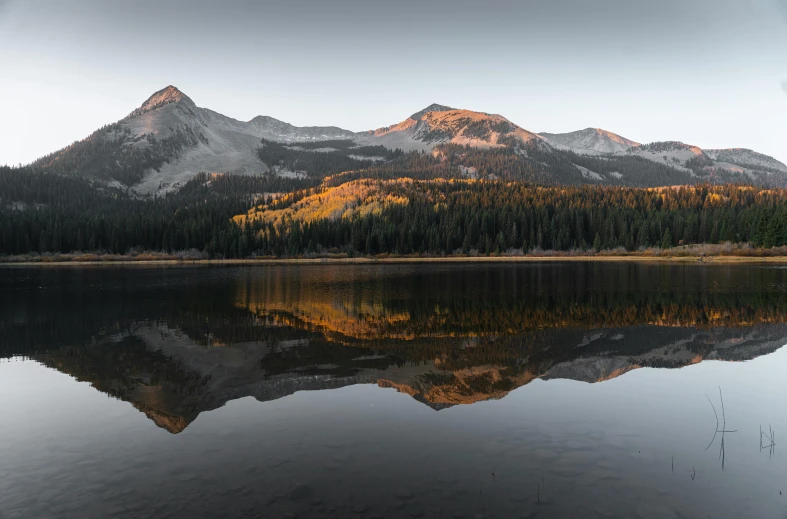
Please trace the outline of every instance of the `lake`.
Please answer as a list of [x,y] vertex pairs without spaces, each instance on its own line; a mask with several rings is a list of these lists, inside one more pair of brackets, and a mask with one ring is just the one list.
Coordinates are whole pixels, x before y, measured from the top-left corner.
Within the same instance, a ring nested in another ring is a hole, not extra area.
[[787,269],[778,266],[603,262],[519,264],[446,264],[201,267],[1,268],[0,281],[0,518],[335,517],[584,517],[696,518],[787,517],[787,469],[779,441],[787,431]]

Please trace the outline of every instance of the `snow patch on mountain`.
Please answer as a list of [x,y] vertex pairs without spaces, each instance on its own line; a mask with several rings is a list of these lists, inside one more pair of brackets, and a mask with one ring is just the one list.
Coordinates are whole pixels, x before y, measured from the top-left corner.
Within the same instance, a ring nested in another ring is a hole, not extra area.
[[325,127],[298,127],[268,116],[258,116],[246,123],[241,123],[245,130],[266,139],[284,143],[310,142],[330,140],[351,140],[357,137],[356,133],[333,126]]
[[556,133],[540,133],[539,135],[544,138],[555,148],[567,150],[580,154],[593,155],[615,153],[623,152],[634,146],[639,146],[639,143],[602,129],[596,128],[587,128],[587,129],[566,133],[554,134]]
[[587,168],[574,164],[574,165],[582,174],[583,178],[601,181],[605,179],[601,175]]
[[326,147],[311,149],[304,148],[303,146],[293,145],[291,146],[285,146],[285,148],[296,151],[307,151],[313,153],[329,153],[338,151],[336,148]]
[[787,165],[767,155],[762,154],[749,149],[739,148],[732,148],[730,149],[704,149],[705,154],[715,161],[720,162],[724,162],[751,169],[762,168],[767,168],[787,173]]
[[[197,107],[189,98],[173,87],[168,87],[153,96],[121,123],[137,135],[150,134],[158,138],[168,137],[179,127],[189,127],[199,138],[199,142],[165,164],[157,170],[148,171],[140,184],[134,188],[142,194],[160,193],[175,190],[199,172],[242,174],[249,175],[265,173],[270,169],[258,158],[257,151],[261,139],[292,143],[353,138],[355,133],[333,127],[297,127],[266,116],[259,116],[247,122],[239,121],[208,109]],[[145,147],[146,141],[142,138],[136,145]],[[289,176],[287,171],[281,175]]]
[[278,176],[285,178],[294,179],[302,179],[307,177],[306,173],[302,171],[294,171],[287,169],[281,167],[277,165],[272,168],[272,172]]
[[478,178],[478,173],[477,168],[473,167],[467,167],[460,164],[458,167],[460,175],[467,178],[476,179]]
[[356,160],[375,162],[382,162],[386,160],[386,158],[381,156],[368,156],[351,154],[347,156],[349,157]]
[[[787,173],[787,166],[773,158],[747,149],[717,149],[705,150],[679,142],[660,142],[644,145],[605,130],[594,128],[559,134],[530,132],[499,115],[458,109],[439,104],[433,104],[415,113],[400,123],[370,131],[356,133],[336,127],[298,127],[267,116],[258,116],[248,121],[240,121],[197,105],[175,86],[168,86],[154,94],[121,121],[97,131],[87,138],[37,161],[33,166],[63,174],[76,174],[98,179],[102,182],[123,182],[140,194],[161,193],[177,189],[199,172],[254,175],[268,173],[286,176],[304,174],[271,168],[260,160],[257,152],[263,139],[283,143],[297,150],[300,143],[334,140],[352,141],[356,147],[378,145],[406,151],[434,151],[437,144],[448,143],[484,148],[510,146],[519,156],[528,157],[528,148],[518,145],[525,142],[550,154],[558,149],[611,160],[616,157],[633,155],[691,173],[717,169],[744,174],[758,182],[770,175],[778,175],[767,179],[778,185],[785,180],[778,177]],[[577,166],[583,177],[593,182],[624,178],[619,172],[602,174]],[[371,162],[383,161],[383,157],[362,155],[358,152],[350,157]],[[459,174],[472,177],[479,174],[474,168],[465,168]],[[331,152],[334,148],[324,147],[310,152]],[[129,156],[128,165],[122,161]],[[548,169],[550,164],[540,161]]]
[[692,170],[686,166],[686,162],[692,159],[705,157],[703,150],[696,146],[690,145],[676,141],[667,141],[665,142],[656,142],[644,145],[635,146],[620,154],[629,155],[635,155],[655,162],[659,162],[671,167],[689,172]]

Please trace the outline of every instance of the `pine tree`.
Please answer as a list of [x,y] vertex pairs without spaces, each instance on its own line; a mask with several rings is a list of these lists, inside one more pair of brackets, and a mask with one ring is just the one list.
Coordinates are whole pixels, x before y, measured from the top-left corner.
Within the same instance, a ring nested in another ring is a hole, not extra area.
[[661,248],[664,249],[668,249],[672,248],[673,244],[672,238],[669,227],[667,227],[663,236],[661,243]]

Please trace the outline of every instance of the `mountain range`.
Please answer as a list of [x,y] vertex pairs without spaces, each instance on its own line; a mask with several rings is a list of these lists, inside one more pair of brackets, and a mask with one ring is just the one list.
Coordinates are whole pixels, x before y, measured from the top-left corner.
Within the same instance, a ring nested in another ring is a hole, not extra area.
[[[338,155],[351,161],[352,169],[394,160],[379,150],[400,150],[404,153],[431,153],[437,157],[446,146],[462,146],[489,153],[501,149],[515,152],[520,161],[546,169],[545,180],[557,183],[578,183],[652,186],[702,182],[738,182],[769,186],[787,186],[787,166],[771,157],[748,149],[704,149],[677,141],[643,144],[602,129],[592,128],[566,133],[537,133],[524,129],[502,116],[433,104],[390,126],[357,133],[336,127],[298,127],[267,116],[258,116],[244,122],[198,106],[185,94],[172,85],[154,94],[125,118],[98,130],[84,139],[35,161],[30,167],[35,170],[100,179],[115,187],[128,188],[141,195],[162,193],[176,190],[200,172],[251,175],[269,174],[290,177],[314,176],[316,172],[280,163],[260,152],[266,141],[283,145],[286,150],[307,154]],[[459,164],[454,170],[457,177],[475,176],[476,167]],[[581,157],[594,158],[594,162],[581,165]],[[643,160],[660,167],[641,166]],[[647,168],[646,179],[639,172]]]
[[[91,384],[94,388],[131,404],[159,426],[174,434],[180,433],[201,414],[221,407],[230,401],[250,396],[261,402],[280,399],[299,391],[319,391],[367,383],[398,391],[435,410],[500,398],[535,380],[565,379],[588,383],[602,383],[643,367],[677,369],[709,360],[739,362],[769,354],[783,347],[784,324],[758,324],[750,327],[701,330],[691,327],[636,326],[617,329],[560,329],[548,334],[530,334],[525,337],[465,340],[454,339],[452,345],[459,350],[476,347],[507,351],[507,355],[456,369],[446,365],[445,359],[402,363],[401,352],[380,352],[361,347],[336,346],[311,338],[273,344],[257,341],[214,347],[202,347],[180,330],[161,322],[155,325],[140,323],[128,331],[75,348],[56,349],[31,356],[33,360]],[[312,365],[326,348],[335,354],[332,364]],[[544,353],[534,355],[522,346],[522,339],[531,339]],[[134,358],[132,370],[123,364]],[[547,352],[551,346],[562,353]]]
[[[133,405],[169,432],[180,432],[200,414],[245,396],[268,402],[304,390],[322,390],[364,383],[392,388],[435,410],[503,397],[536,379],[567,379],[590,383],[603,382],[641,368],[680,368],[708,360],[738,362],[773,353],[784,345],[787,334],[787,300],[783,296],[783,271],[779,269],[716,268],[709,266],[670,267],[653,263],[604,264],[533,264],[527,267],[449,266],[421,269],[410,266],[267,266],[259,268],[215,269],[208,277],[203,269],[33,269],[5,278],[2,288],[14,297],[0,298],[0,362],[16,358],[33,359]],[[44,288],[54,276],[63,289]]]

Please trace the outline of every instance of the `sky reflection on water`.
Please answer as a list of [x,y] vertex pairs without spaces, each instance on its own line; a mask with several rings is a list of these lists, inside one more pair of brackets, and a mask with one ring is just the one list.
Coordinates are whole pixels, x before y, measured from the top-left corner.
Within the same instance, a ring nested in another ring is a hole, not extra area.
[[[783,375],[787,370],[784,269],[753,273],[744,266],[686,272],[686,268],[602,265],[578,274],[574,265],[552,265],[535,278],[530,266],[443,268],[425,272],[391,269],[355,272],[353,285],[342,284],[343,271],[266,271],[247,269],[151,271],[121,270],[43,274],[38,271],[2,271],[2,284],[22,296],[13,310],[4,296],[2,320],[7,356],[0,364],[0,517],[412,517],[787,517],[785,465],[777,439],[785,428]],[[727,428],[738,432],[724,434],[724,469],[720,457],[720,434],[708,448],[717,425],[709,397],[721,414],[718,389],[722,387]],[[759,425],[776,430],[777,448],[760,450]],[[661,308],[662,324],[637,321]],[[60,327],[62,313],[80,323],[71,330]],[[608,285],[616,277],[629,279],[628,288]],[[111,292],[126,302],[101,304]],[[458,322],[472,308],[478,319]],[[79,305],[66,303],[79,287]],[[289,289],[264,289],[284,280]],[[332,328],[326,316],[342,320]],[[409,338],[386,338],[388,331]],[[507,296],[500,287],[517,288]]]

